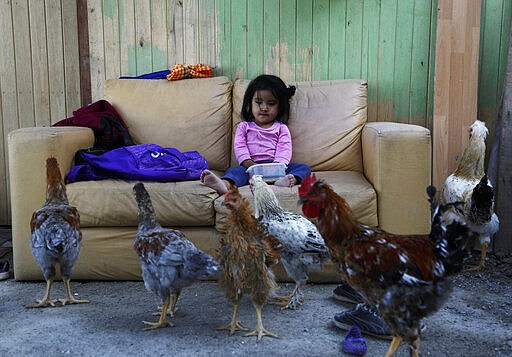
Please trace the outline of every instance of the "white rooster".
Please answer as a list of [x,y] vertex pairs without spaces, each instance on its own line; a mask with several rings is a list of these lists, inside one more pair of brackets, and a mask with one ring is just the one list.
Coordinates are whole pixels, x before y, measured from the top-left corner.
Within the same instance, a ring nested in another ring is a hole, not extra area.
[[303,216],[285,210],[280,206],[279,202],[272,189],[263,180],[261,175],[253,175],[250,182],[255,201],[255,215],[267,229],[269,233],[279,240],[283,247],[280,253],[282,263],[289,277],[294,280],[296,285],[292,293],[287,296],[274,296],[283,302],[276,303],[284,308],[295,309],[302,304],[302,293],[301,289],[308,280],[308,271],[318,269],[330,258],[328,250],[322,237],[313,223]]
[[471,125],[470,134],[470,138],[457,168],[445,181],[441,195],[441,204],[453,203],[459,201],[464,202],[464,208],[461,214],[462,218],[468,226],[477,236],[481,245],[481,256],[479,264],[470,268],[475,270],[482,269],[485,265],[485,260],[487,249],[492,238],[499,228],[499,220],[494,210],[495,202],[494,189],[485,173],[484,166],[486,147],[485,140],[488,134],[488,130],[484,122],[477,120]]

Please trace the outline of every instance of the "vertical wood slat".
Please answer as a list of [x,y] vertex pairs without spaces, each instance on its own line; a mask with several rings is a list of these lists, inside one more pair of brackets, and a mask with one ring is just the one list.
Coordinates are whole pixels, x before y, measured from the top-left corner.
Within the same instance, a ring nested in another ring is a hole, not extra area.
[[[345,58],[345,62],[343,70],[343,78],[361,78],[362,72],[362,50],[361,46],[362,40],[363,16],[363,8],[364,4],[361,2],[354,2],[348,1],[346,7],[346,16],[345,47],[345,52],[341,55]],[[331,69],[329,73],[329,78],[334,78]]]
[[430,66],[429,59],[431,48],[431,35],[430,31],[431,21],[431,4],[422,0],[416,0],[414,3],[414,10],[411,62],[411,77],[409,89],[410,91],[410,104],[408,116],[409,118],[409,123],[428,127],[427,120],[427,112],[428,102],[424,100],[428,98],[429,82],[429,70]]
[[476,118],[477,110],[478,58],[479,35],[481,0],[439,0],[438,9],[437,31],[438,45],[436,51],[436,61],[433,136],[433,184],[441,188],[444,180],[456,167],[468,138],[468,128]]
[[263,55],[265,63],[265,66],[262,71],[269,74],[279,75],[279,32],[279,1],[264,1],[264,32]]
[[64,72],[65,80],[64,84],[65,94],[65,117],[71,116],[73,111],[81,107],[80,82],[79,44],[77,26],[77,6],[75,1],[62,1],[62,8],[63,46]]
[[[29,20],[28,0],[21,0],[16,2],[12,10],[14,29],[14,43],[16,74],[16,95],[18,99],[18,116],[20,125],[25,126],[32,126],[35,122],[33,109],[34,105],[33,99],[32,78],[32,68],[30,50]],[[49,33],[49,38],[52,38],[51,33]]]
[[32,77],[33,92],[38,94],[34,96],[34,104],[35,126],[50,125],[50,103],[48,63],[47,59],[48,57],[47,47],[45,6],[44,2],[38,1],[31,1],[29,9],[31,46],[32,66],[33,70]]
[[295,29],[296,13],[296,0],[280,0],[279,17],[279,76],[286,82],[293,82],[295,78],[296,48],[296,34],[294,30]]
[[218,20],[216,28],[216,34],[217,44],[216,48],[218,52],[218,63],[216,63],[218,68],[216,71],[217,74],[222,73],[227,77],[232,78],[232,74],[231,70],[232,66],[231,59],[231,25],[230,4],[230,0],[216,0],[216,16]]
[[53,25],[48,27],[47,31],[48,35],[47,43],[48,49],[48,63],[49,77],[53,79],[49,81],[50,97],[50,114],[52,123],[57,121],[66,117],[65,88],[64,58],[63,41],[62,12],[62,5],[60,0],[45,0],[47,23]]
[[173,2],[173,16],[172,20],[174,25],[174,51],[175,59],[174,64],[181,63],[185,63],[185,52],[184,15],[183,2],[179,0],[168,0]]
[[[319,21],[315,20],[313,24],[313,79],[320,80],[324,80],[329,79],[329,59],[328,55],[329,33],[329,26],[328,21]],[[313,0],[313,19],[328,19],[330,7],[329,0]]]
[[243,78],[247,78],[247,15],[247,1],[232,1],[231,4],[231,46],[231,57],[232,73],[233,79]]
[[135,0],[135,11],[136,47],[137,75],[152,72],[152,59],[151,16],[150,2],[143,0]]
[[253,78],[260,74],[263,67],[263,51],[256,50],[261,47],[263,43],[264,33],[264,13],[263,2],[253,1],[248,3],[247,13],[252,15],[247,17],[247,77],[249,78]]
[[2,34],[0,37],[0,43],[2,50],[2,54],[0,57],[0,92],[1,90],[0,117],[3,123],[0,127],[0,149],[3,153],[0,156],[0,223],[6,224],[10,221],[8,177],[7,138],[8,133],[19,126],[18,121],[18,99],[16,94],[16,90],[14,38],[14,29],[12,15],[12,4],[10,0],[0,0],[0,30]]
[[199,61],[198,54],[198,50],[199,46],[198,41],[198,6],[197,1],[182,1],[183,7],[183,27],[184,49],[184,61],[188,64],[194,64]]
[[119,5],[118,0],[103,0],[102,6],[103,8],[103,14],[102,18],[103,28],[104,57],[105,67],[105,78],[115,78],[121,75],[120,43],[119,42],[120,35],[119,12]]
[[[296,27],[295,27],[297,47],[296,46],[295,73],[295,81],[307,81],[312,80],[313,76],[312,70],[313,70],[312,64],[313,54],[312,29],[313,19],[312,4],[311,0],[297,0],[296,21]],[[338,21],[341,20],[337,18],[334,20]]]
[[152,45],[151,49],[152,55],[152,70],[162,70],[168,68],[168,64],[167,55],[168,51],[167,46],[167,20],[166,16],[167,12],[167,0],[154,0],[150,2],[151,8],[151,41]]
[[414,32],[414,17],[410,15],[414,13],[414,1],[400,2],[400,9],[397,8],[396,19],[395,45],[393,52],[395,53],[394,58],[392,99],[393,107],[393,121],[408,123],[409,119],[410,101],[410,80],[412,73],[412,43]]
[[362,77],[368,81],[368,121],[377,121],[378,105],[377,97],[378,98],[378,64],[379,62],[374,59],[378,58],[379,50],[379,23],[380,13],[379,0],[370,1],[365,0],[363,12],[362,45],[362,49],[363,53],[362,58]]
[[79,105],[82,106],[91,103],[90,67],[89,58],[89,47],[88,24],[87,0],[77,0],[77,31],[78,35],[79,51],[80,95],[81,100]]
[[209,64],[213,66],[218,62],[218,53],[216,43],[216,35],[217,31],[215,17],[216,9],[215,0],[199,0],[198,9],[198,18],[199,27],[198,32],[199,36],[198,41],[198,61],[203,64]]
[[[136,47],[137,47],[135,23],[135,13],[134,0],[124,0],[119,2],[119,12],[120,38],[119,42],[120,50],[120,73],[122,76],[135,75],[137,74],[137,64]],[[112,79],[112,77],[105,77],[108,79]]]
[[[347,12],[347,8],[348,4],[345,2],[335,2],[331,4],[329,18],[329,41],[330,45],[329,54],[329,65],[328,63],[329,78],[334,79],[341,79],[346,78],[346,62],[352,62],[353,59],[346,54],[357,49],[351,48],[353,49],[348,48],[346,31],[351,32],[352,28],[348,23],[352,24],[352,20]],[[352,5],[356,3],[353,1]]]
[[390,19],[386,26],[382,26],[379,30],[379,36],[378,75],[378,95],[377,102],[378,104],[376,121],[391,121],[395,120],[394,116],[393,107],[394,68],[395,52],[396,24],[395,20],[397,17],[397,0],[382,0],[380,18],[383,19]]
[[89,30],[88,34],[89,42],[90,56],[89,60],[90,66],[91,96],[92,101],[94,102],[102,98],[103,94],[103,82],[105,78],[105,58],[104,54],[103,27],[103,18],[102,0],[88,0],[87,5]]

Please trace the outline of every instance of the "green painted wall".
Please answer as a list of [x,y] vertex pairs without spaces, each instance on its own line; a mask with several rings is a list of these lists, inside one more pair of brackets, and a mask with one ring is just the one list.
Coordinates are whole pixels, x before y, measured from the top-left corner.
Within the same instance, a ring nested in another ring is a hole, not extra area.
[[366,79],[369,84],[369,119],[373,121],[384,121],[391,120],[422,125],[429,127],[433,89],[433,64],[435,40],[436,0],[279,0],[272,1],[252,0],[248,1],[224,0],[217,8],[217,15],[221,26],[220,39],[219,74],[227,75],[234,80],[238,78],[252,78],[261,73],[275,74],[290,82],[298,81],[355,78]]
[[[218,26],[219,53],[217,74],[227,75],[233,80],[240,78],[252,78],[261,73],[275,74],[290,82],[298,81],[352,78],[360,77],[369,82],[369,121],[396,121],[421,125],[432,129],[433,96],[437,13],[437,0],[232,0],[219,0],[216,7]],[[488,122],[493,127],[503,89],[512,1],[508,0],[482,0],[481,33],[479,73],[479,118]]]

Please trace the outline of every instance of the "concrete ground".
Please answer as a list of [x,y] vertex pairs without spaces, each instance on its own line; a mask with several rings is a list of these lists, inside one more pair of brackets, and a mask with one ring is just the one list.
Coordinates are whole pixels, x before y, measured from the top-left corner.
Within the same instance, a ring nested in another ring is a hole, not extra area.
[[[176,315],[172,320],[175,326],[151,331],[143,331],[143,320],[156,321],[158,316],[151,316],[159,304],[157,297],[146,291],[142,282],[72,282],[73,291],[78,298],[91,300],[89,304],[40,309],[28,309],[24,306],[43,296],[45,286],[44,282],[18,282],[12,279],[0,282],[0,356],[212,356],[340,356],[344,333],[333,325],[332,318],[335,313],[350,307],[332,299],[333,284],[306,286],[304,305],[295,311],[282,311],[275,305],[266,305],[262,313],[265,328],[277,334],[279,338],[264,337],[259,343],[255,337],[244,337],[240,331],[231,337],[227,331],[217,331],[216,327],[228,322],[232,314],[232,306],[218,289],[216,282],[201,282],[183,291]],[[425,320],[427,327],[420,346],[421,356],[512,356],[512,286],[498,286],[492,291],[468,289],[463,286],[455,290],[441,311]],[[245,298],[241,305],[239,319],[243,325],[252,329],[257,322],[252,304]],[[389,341],[367,337],[368,356],[383,356],[388,348]],[[52,297],[64,296],[63,283],[57,282]],[[395,356],[409,356],[408,348],[403,343]],[[281,284],[282,291],[289,291],[293,285]]]
[[[176,315],[171,321],[176,326],[152,331],[143,331],[143,320],[157,321],[158,317],[152,315],[160,303],[155,295],[147,291],[142,282],[100,282],[72,281],[72,288],[77,298],[90,300],[89,304],[29,310],[25,306],[44,296],[45,282],[22,282],[11,279],[0,281],[0,356],[209,356],[344,356],[341,347],[345,332],[335,327],[332,321],[334,314],[350,307],[333,299],[332,292],[336,284],[308,284],[305,290],[305,303],[297,310],[280,310],[276,305],[266,305],[263,310],[263,323],[267,329],[277,334],[278,338],[265,337],[258,343],[255,337],[244,337],[241,331],[230,337],[227,331],[217,331],[215,327],[228,323],[231,319],[233,308],[214,282],[201,282],[183,290]],[[487,261],[487,268],[481,272],[464,272],[455,277],[454,290],[447,302],[439,312],[425,319],[426,327],[420,346],[420,356],[512,356],[512,258],[498,257],[490,254]],[[244,326],[253,329],[256,324],[255,311],[247,297],[243,299],[238,318]],[[365,337],[368,349],[367,356],[384,356],[390,341]],[[52,298],[64,297],[63,282],[55,282]],[[409,356],[409,349],[403,342],[395,356]],[[280,293],[289,292],[294,287],[290,284],[280,284]]]

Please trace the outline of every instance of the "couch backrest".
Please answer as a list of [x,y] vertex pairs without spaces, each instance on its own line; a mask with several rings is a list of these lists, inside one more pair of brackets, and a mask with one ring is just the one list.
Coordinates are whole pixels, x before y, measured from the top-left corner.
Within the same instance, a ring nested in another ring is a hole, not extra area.
[[146,143],[155,143],[164,147],[174,147],[182,151],[198,150],[207,160],[210,168],[216,170],[225,170],[230,165],[232,116],[231,96],[232,82],[226,77],[215,77],[204,79],[189,79],[177,81],[136,79],[121,79],[107,80],[104,85],[104,97],[115,107],[126,122],[131,136],[137,144]]
[[[292,162],[301,162],[307,164],[315,171],[347,170],[356,171],[362,171],[361,137],[362,129],[367,120],[367,83],[360,79],[340,80],[290,83],[296,85],[297,90],[290,102],[290,116],[288,124],[292,136],[293,146]],[[240,114],[245,91],[250,81],[246,80],[236,80],[233,89],[233,136],[236,126],[241,120]],[[234,155],[232,154],[232,165],[237,165]]]

